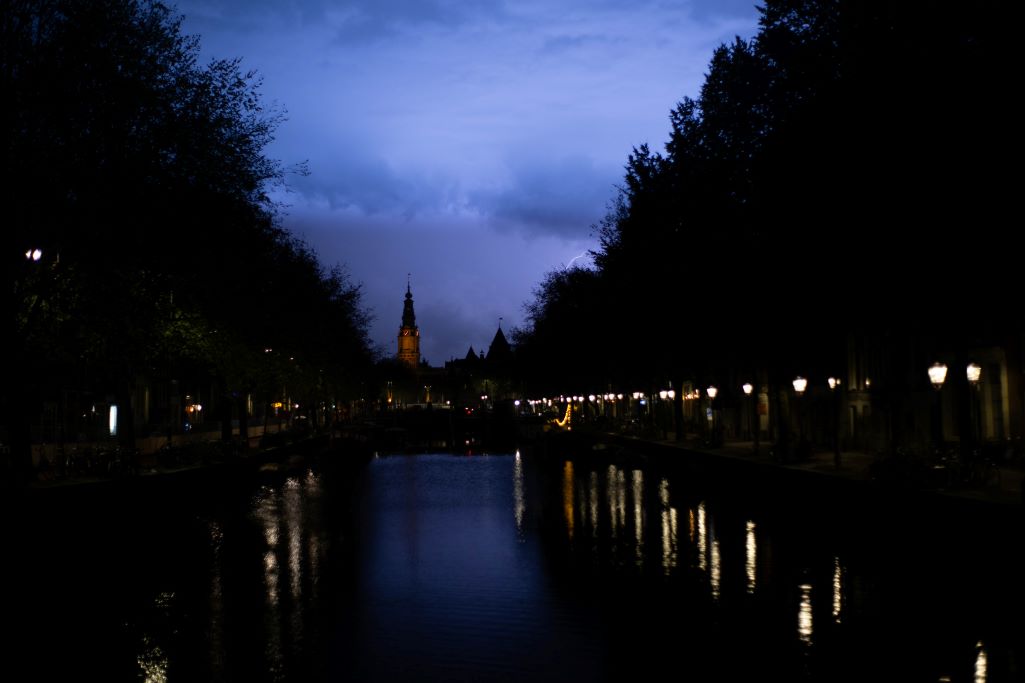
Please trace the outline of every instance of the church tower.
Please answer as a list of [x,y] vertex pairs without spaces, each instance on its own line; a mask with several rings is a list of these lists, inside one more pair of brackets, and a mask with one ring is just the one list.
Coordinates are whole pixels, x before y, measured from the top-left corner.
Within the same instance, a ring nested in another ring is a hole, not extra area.
[[409,282],[407,280],[407,292],[405,297],[402,321],[398,336],[398,360],[412,369],[416,370],[420,362],[419,330],[416,324],[411,291]]

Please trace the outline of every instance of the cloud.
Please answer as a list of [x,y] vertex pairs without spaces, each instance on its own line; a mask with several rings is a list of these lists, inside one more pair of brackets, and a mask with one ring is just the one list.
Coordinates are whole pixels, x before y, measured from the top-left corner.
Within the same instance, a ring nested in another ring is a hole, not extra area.
[[578,238],[588,235],[591,227],[600,220],[609,201],[614,195],[614,184],[620,179],[612,168],[600,168],[591,160],[581,157],[568,157],[555,161],[531,159],[520,161],[512,171],[510,182],[498,188],[475,190],[469,193],[469,204],[502,230],[519,230],[528,235],[550,235]]
[[635,0],[289,0],[183,0],[186,33],[201,33],[203,57],[244,57],[244,67],[261,73],[265,97],[289,111],[267,153],[288,166],[308,159],[309,177],[289,177],[285,226],[308,239],[325,264],[346,263],[376,315],[371,336],[393,352],[407,276],[411,271],[426,356],[435,364],[489,342],[501,315],[508,330],[522,321],[522,306],[544,274],[595,246],[589,230],[604,214],[632,147],[646,142],[658,150],[669,134],[668,111],[685,95],[696,95],[714,47],[736,35],[753,35],[757,16],[746,0]]

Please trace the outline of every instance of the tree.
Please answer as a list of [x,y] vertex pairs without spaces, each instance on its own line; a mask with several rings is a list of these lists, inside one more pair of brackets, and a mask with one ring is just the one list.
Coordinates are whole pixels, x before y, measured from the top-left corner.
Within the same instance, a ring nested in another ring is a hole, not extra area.
[[[126,421],[119,433],[126,444],[134,443],[130,407],[132,391],[141,375],[166,377],[185,371],[217,379],[228,393],[250,390],[268,370],[260,355],[268,343],[287,338],[302,340],[292,354],[319,377],[323,370],[346,371],[367,364],[366,320],[358,292],[342,271],[324,272],[311,251],[283,231],[267,189],[282,180],[287,169],[263,153],[284,113],[263,108],[257,75],[242,70],[238,58],[198,65],[199,40],[181,33],[181,18],[158,0],[50,0],[27,2],[7,0],[0,3],[0,83],[8,105],[0,109],[0,159],[5,181],[0,188],[11,226],[0,238],[3,262],[17,284],[4,292],[3,312],[21,326],[12,361],[17,368],[33,368],[32,375],[19,371],[3,397],[11,405],[33,385],[56,384],[80,371],[87,371],[92,390],[116,395]],[[11,418],[21,458],[27,451],[27,414]],[[45,269],[26,270],[22,253],[29,247],[43,248]],[[265,322],[267,305],[282,313],[276,326]]]

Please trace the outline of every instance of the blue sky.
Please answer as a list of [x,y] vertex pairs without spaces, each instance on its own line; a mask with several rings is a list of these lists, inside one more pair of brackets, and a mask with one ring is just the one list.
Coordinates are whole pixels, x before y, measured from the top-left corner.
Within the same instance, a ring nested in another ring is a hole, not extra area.
[[605,213],[632,147],[647,143],[660,150],[668,134],[668,111],[685,95],[696,96],[713,47],[736,36],[751,37],[756,31],[757,13],[753,1],[664,2],[436,0],[290,0],[191,0],[178,3],[186,32],[201,36],[204,57],[242,57],[243,67],[260,73],[265,102],[288,112],[268,153],[288,166],[308,161],[309,176],[291,176],[277,198],[287,205],[284,226],[309,241],[326,265],[345,264],[373,313],[372,339],[393,355],[407,276],[410,272],[424,356],[435,366],[489,342],[501,317],[506,331],[522,322],[523,304],[546,272],[566,265],[596,245],[592,229]]

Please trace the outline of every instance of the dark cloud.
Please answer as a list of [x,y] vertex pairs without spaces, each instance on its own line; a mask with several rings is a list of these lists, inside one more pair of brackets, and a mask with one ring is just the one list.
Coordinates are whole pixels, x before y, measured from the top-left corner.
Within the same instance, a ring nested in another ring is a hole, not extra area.
[[273,24],[300,27],[327,25],[334,29],[338,41],[347,44],[371,42],[400,33],[404,30],[430,26],[451,28],[487,19],[497,19],[505,14],[505,3],[498,0],[295,0],[288,2],[277,0],[185,0],[177,4],[178,10],[196,22],[199,27],[230,28],[243,31],[260,25]]
[[528,235],[551,235],[578,239],[589,234],[591,227],[601,219],[620,179],[620,169],[600,168],[587,159],[576,156],[553,162],[538,160],[520,164],[514,169],[511,183],[496,190],[479,190],[469,193],[469,204],[503,229],[521,231]]
[[734,19],[739,18],[747,18],[756,14],[756,7],[764,6],[764,2],[755,2],[751,0],[692,0],[690,3],[692,15],[696,18],[706,21],[720,20],[724,18]]
[[498,320],[493,311],[471,313],[454,304],[452,300],[434,300],[422,298],[416,303],[417,319],[422,335],[422,354],[433,366],[440,366],[450,359],[463,357],[470,346],[479,352],[482,348],[486,350],[497,329]]
[[374,311],[371,336],[387,354],[395,353],[395,336],[400,322],[407,274],[412,273],[412,285],[423,353],[434,364],[465,355],[468,345],[477,349],[491,341],[501,316],[504,330],[522,323],[523,304],[530,298],[532,287],[548,272],[594,246],[590,241],[537,237],[528,240],[516,233],[495,233],[468,219],[421,219],[406,221],[387,216],[365,217],[346,212],[296,207],[284,225],[309,242],[326,265],[343,263],[364,291],[364,303]]
[[411,173],[402,175],[384,161],[369,156],[338,160],[325,159],[310,161],[310,175],[296,178],[290,182],[291,188],[311,203],[325,204],[332,209],[354,210],[365,215],[388,213],[410,218],[422,212],[436,210],[450,193],[441,181]]

